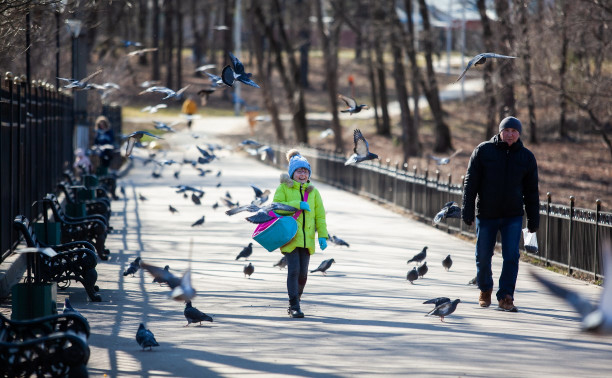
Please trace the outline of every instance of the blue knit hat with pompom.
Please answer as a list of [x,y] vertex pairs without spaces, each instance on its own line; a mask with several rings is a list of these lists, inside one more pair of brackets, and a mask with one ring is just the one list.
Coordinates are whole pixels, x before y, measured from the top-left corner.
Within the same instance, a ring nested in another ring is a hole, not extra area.
[[312,172],[310,165],[306,158],[302,156],[297,149],[293,149],[288,151],[286,156],[289,164],[288,169],[289,176],[293,179],[293,175],[296,170],[300,168],[306,168],[309,172],[309,178]]

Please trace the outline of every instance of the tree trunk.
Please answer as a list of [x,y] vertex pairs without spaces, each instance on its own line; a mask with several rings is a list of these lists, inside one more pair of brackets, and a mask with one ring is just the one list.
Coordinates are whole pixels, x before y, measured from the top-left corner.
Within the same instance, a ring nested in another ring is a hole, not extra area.
[[166,76],[166,88],[173,88],[173,40],[172,36],[173,36],[172,22],[174,17],[173,4],[173,0],[164,0],[164,12],[165,16],[164,31],[164,48],[165,54]]
[[401,112],[401,118],[400,118],[402,134],[403,161],[407,161],[410,156],[418,156],[419,148],[418,136],[414,127],[410,110],[408,103],[409,99],[409,95],[406,85],[406,78],[402,56],[401,41],[402,41],[400,29],[402,26],[399,21],[398,17],[394,14],[393,23],[394,33],[391,38],[391,46],[394,63],[394,68],[393,70],[396,88],[397,96]]
[[[191,0],[190,6],[191,16],[190,20],[193,38],[192,43],[192,55],[194,60],[194,64],[196,68],[202,64],[203,58],[203,47],[202,42],[203,38],[202,33],[198,28],[197,19],[198,14],[197,9],[197,0]],[[194,75],[198,77],[202,77],[202,73],[198,71]],[[206,24],[207,17],[204,17],[205,23]],[[207,28],[209,26],[204,26]]]
[[[326,88],[329,96],[330,112],[332,116],[332,128],[334,132],[335,150],[340,153],[344,153],[344,144],[342,138],[342,131],[338,114],[337,98],[338,92],[338,42],[343,18],[336,14],[333,22],[329,27],[328,33],[326,33],[326,27],[323,21],[323,6],[321,1],[315,1],[316,7],[317,25],[321,42],[325,65],[325,70]],[[344,7],[343,1],[337,1],[335,8],[335,13],[344,12]]]
[[309,88],[309,61],[310,39],[309,17],[310,13],[309,1],[305,0],[298,0],[297,3],[298,15],[300,16],[297,21],[299,22],[299,29],[298,33],[300,45],[299,49],[300,57],[300,80],[302,88]]
[[[378,111],[378,104],[377,89],[376,80],[374,72],[374,64],[372,54],[373,44],[372,37],[368,37],[367,52],[367,60],[368,80],[370,83],[370,90],[375,121],[376,130],[379,130],[381,126],[380,124],[381,122],[380,117]],[[367,32],[366,35],[370,35]]]
[[152,47],[158,49],[153,52],[152,76],[152,80],[160,80],[161,75],[160,72],[160,55],[159,49],[160,45],[159,41],[160,23],[160,13],[159,0],[153,0],[153,16],[152,29],[153,45]]
[[[413,0],[405,0],[405,10],[408,16],[407,21],[407,35],[404,34],[404,28],[399,28],[402,31],[404,44],[406,46],[406,50],[411,66],[411,80],[413,103],[413,127],[418,139],[418,132],[420,125],[420,110],[419,105],[420,97],[419,82],[422,80],[420,70],[416,58],[415,39],[417,38],[412,18],[413,9],[412,4]],[[417,154],[421,155],[421,146],[419,142],[418,146],[419,150]]]
[[181,8],[183,3],[178,1],[176,10],[177,26],[178,42],[177,55],[176,53],[177,59],[177,86],[176,90],[181,89],[183,85],[182,78],[182,54],[184,41],[183,24],[183,13]]
[[564,0],[560,3],[561,11],[561,18],[560,22],[561,34],[561,47],[559,61],[560,61],[559,74],[560,91],[559,96],[559,134],[560,138],[568,138],[568,133],[566,123],[567,103],[566,98],[565,77],[567,69],[567,60],[569,39],[568,35],[567,26],[568,1]]
[[529,33],[527,13],[527,5],[525,0],[518,0],[517,4],[520,18],[523,52],[522,60],[524,65],[523,74],[523,79],[526,91],[529,117],[529,140],[533,145],[538,143],[536,126],[535,103],[532,85],[531,82],[531,53],[529,37]]
[[386,77],[385,70],[383,44],[381,40],[382,32],[378,26],[375,26],[378,38],[378,42],[375,42],[375,49],[376,59],[375,70],[378,81],[378,96],[380,100],[381,118],[380,126],[377,130],[377,134],[383,136],[391,136],[390,127],[390,118],[388,110],[388,101],[386,83]]
[[[266,60],[264,53],[264,32],[259,28],[257,23],[250,19],[251,23],[251,28],[253,32],[252,39],[256,64],[258,72],[258,75],[263,83],[272,83],[271,72],[271,62]],[[267,85],[262,85],[261,88],[263,95],[264,104],[271,117],[271,119],[275,132],[277,141],[280,143],[284,143],[285,139],[283,127],[280,120],[278,107],[273,96],[271,87]]]
[[424,35],[423,40],[424,50],[426,62],[427,78],[427,84],[423,88],[427,99],[429,103],[435,123],[434,134],[434,152],[445,152],[452,149],[451,135],[448,127],[443,119],[443,111],[439,96],[437,82],[433,67],[432,56],[433,48],[430,23],[428,11],[425,0],[419,0],[419,8],[423,21],[423,31]]
[[[514,63],[513,59],[499,59],[499,86],[501,97],[501,101],[499,109],[499,116],[500,120],[508,116],[517,116],[515,95],[514,92]],[[499,32],[501,43],[498,50],[501,55],[513,55],[514,45],[514,41],[513,26],[510,13],[509,5],[507,0],[495,0],[495,9],[499,19]]]
[[[147,45],[146,40],[146,35],[148,8],[146,0],[138,0],[138,17],[137,15],[138,22],[138,29],[137,33],[138,37],[138,41],[142,43],[143,45]],[[138,58],[138,65],[144,66],[148,64],[147,54],[141,54]]]
[[[497,104],[494,87],[492,79],[493,68],[493,64],[485,64],[483,72],[484,88],[484,94],[486,102],[486,111],[487,117],[484,132],[484,140],[487,140],[497,133],[498,129],[496,119],[496,110]],[[494,51],[491,26],[489,18],[486,12],[485,0],[477,0],[477,5],[480,15],[483,33],[483,42],[486,51]]]

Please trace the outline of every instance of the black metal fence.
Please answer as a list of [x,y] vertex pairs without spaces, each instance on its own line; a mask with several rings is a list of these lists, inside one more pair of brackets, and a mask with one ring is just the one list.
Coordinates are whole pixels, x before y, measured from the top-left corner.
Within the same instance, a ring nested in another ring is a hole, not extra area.
[[[346,157],[332,152],[300,147],[300,151],[310,162],[313,176],[317,179],[351,192],[369,197],[381,202],[395,205],[408,211],[422,220],[431,224],[435,215],[446,202],[453,201],[462,206],[462,185],[452,184],[451,176],[441,177],[438,171],[432,174],[426,171],[419,174],[416,167],[410,170],[407,166],[393,165],[388,162],[362,163],[357,165],[345,166]],[[597,279],[603,276],[600,254],[600,244],[603,239],[612,240],[612,212],[602,212],[598,201],[595,210],[574,208],[572,199],[569,206],[552,204],[550,194],[547,194],[547,201],[540,201],[540,228],[537,234],[539,250],[537,255],[529,254],[530,256],[567,269],[571,272],[591,273]],[[435,227],[448,231],[475,237],[474,226],[468,227],[458,219],[447,219]],[[266,161],[282,169],[286,169],[287,163],[284,154],[289,148],[284,146],[272,145],[276,158],[274,162]]]
[[[18,240],[18,235],[13,229],[12,223],[16,215],[24,215],[31,220],[39,218],[42,208],[31,206],[34,202],[42,198],[49,192],[54,192],[64,170],[72,165],[74,150],[74,125],[72,96],[64,92],[59,92],[49,84],[35,82],[28,86],[24,77],[14,77],[8,72],[5,77],[0,79],[0,180],[0,263],[10,254]],[[115,121],[119,116],[119,121],[114,123],[115,127],[121,127],[121,108],[103,108],[103,113]]]

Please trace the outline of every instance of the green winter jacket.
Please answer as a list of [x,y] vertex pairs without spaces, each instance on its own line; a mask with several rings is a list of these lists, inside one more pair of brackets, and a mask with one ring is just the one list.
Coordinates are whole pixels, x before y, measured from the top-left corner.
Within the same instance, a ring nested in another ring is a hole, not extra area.
[[[281,175],[281,183],[277,188],[274,195],[273,202],[283,203],[299,209],[300,203],[303,199],[306,192],[309,192],[307,201],[310,207],[311,211],[302,211],[297,220],[298,226],[298,231],[292,240],[280,248],[281,252],[286,253],[291,252],[298,247],[308,248],[310,254],[315,254],[315,230],[318,234],[318,237],[328,238],[328,234],[326,226],[325,209],[319,192],[309,182],[302,184],[290,178],[288,174],[285,173]],[[278,211],[276,212],[281,215],[291,215],[293,213]]]

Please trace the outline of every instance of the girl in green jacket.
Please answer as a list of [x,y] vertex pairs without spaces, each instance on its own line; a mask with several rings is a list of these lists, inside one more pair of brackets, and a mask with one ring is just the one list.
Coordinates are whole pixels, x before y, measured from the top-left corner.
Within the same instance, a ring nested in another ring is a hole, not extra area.
[[286,244],[279,249],[287,258],[288,273],[287,278],[287,288],[289,299],[289,315],[294,318],[301,318],[305,316],[300,308],[300,299],[306,284],[310,255],[315,252],[315,231],[318,235],[318,242],[322,251],[327,247],[328,234],[326,224],[325,211],[319,191],[310,183],[311,167],[307,160],[295,148],[287,152],[288,168],[288,174],[282,173],[281,178],[281,184],[277,187],[273,201],[286,204],[302,210],[297,220],[298,230],[295,236]]

